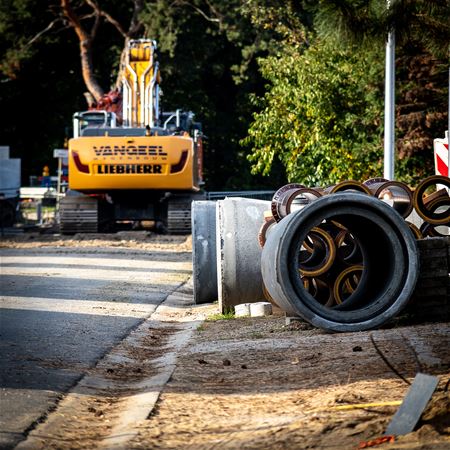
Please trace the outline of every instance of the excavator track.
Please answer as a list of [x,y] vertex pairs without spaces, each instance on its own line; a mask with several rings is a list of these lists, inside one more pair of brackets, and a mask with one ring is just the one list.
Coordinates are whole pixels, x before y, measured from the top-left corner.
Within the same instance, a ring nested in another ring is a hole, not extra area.
[[62,198],[60,204],[60,230],[62,234],[87,233],[95,233],[99,231],[100,218],[99,203],[98,198],[86,196],[80,195],[82,196],[70,196]]
[[168,204],[167,217],[167,225],[166,229],[168,234],[187,234],[191,233],[191,208],[192,198],[188,197],[187,198],[171,199]]

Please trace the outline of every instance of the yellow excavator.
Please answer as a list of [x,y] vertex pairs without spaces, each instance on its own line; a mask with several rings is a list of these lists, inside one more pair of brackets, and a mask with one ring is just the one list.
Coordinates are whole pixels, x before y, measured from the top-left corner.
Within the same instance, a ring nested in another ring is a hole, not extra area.
[[127,50],[127,58],[123,71],[121,92],[112,92],[99,102],[94,110],[75,113],[73,121],[74,135],[69,141],[69,190],[60,203],[60,228],[62,233],[95,232],[110,229],[117,222],[153,221],[158,228],[169,233],[189,233],[191,225],[190,211],[191,201],[195,198],[201,198],[201,188],[203,184],[203,154],[201,125],[194,121],[194,113],[179,110],[164,113],[160,111],[159,67],[156,58],[156,41],[142,39],[130,41]]

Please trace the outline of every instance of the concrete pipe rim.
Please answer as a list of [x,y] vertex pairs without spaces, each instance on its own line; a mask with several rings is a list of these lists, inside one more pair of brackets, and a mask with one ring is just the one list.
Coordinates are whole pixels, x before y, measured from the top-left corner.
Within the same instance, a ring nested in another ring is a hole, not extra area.
[[[373,265],[373,259],[374,249],[369,256],[364,242],[360,243],[363,256],[363,264],[364,268],[359,286],[355,291],[346,301],[332,309],[325,309],[313,299],[303,295],[302,287],[290,265],[291,283],[296,293],[302,300],[314,313],[323,317],[350,323],[360,316],[364,310],[369,320],[379,315],[380,311],[386,308],[386,302],[392,295],[391,290],[400,291],[402,280],[401,275],[405,270],[403,260],[400,256],[402,251],[401,244],[395,233],[386,233],[382,236],[379,225],[386,229],[389,225],[367,209],[358,214],[353,204],[350,211],[344,206],[338,205],[339,211],[344,211],[353,218],[357,217],[361,220],[366,221],[366,227],[370,226],[368,234],[377,233],[378,238],[386,238],[392,248],[388,265],[379,266],[378,271],[383,272],[383,277],[387,277],[387,272],[391,269],[392,277],[388,280],[397,282],[393,285],[383,285],[384,293],[379,284],[377,289],[372,274],[366,267]],[[287,258],[291,261],[296,259],[296,255],[304,237],[304,231],[317,221],[317,215],[303,222],[302,228],[291,236],[289,251]],[[358,236],[358,240],[368,242],[370,235],[361,240],[360,231],[351,231]],[[366,294],[362,291],[370,289],[375,289],[376,294],[372,302],[368,299],[374,297],[373,290]],[[375,220],[379,221],[374,225]],[[339,309],[339,313],[334,312]]]

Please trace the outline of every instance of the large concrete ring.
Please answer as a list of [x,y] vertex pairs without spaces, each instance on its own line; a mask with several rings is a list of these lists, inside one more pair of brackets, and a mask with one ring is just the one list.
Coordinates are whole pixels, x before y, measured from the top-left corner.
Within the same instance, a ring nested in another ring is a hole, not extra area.
[[[331,331],[360,331],[378,327],[394,317],[406,306],[414,290],[419,272],[419,263],[417,243],[404,220],[396,211],[385,203],[366,194],[345,192],[322,197],[304,208],[289,215],[279,222],[268,237],[262,251],[262,274],[267,291],[277,304],[289,314],[300,316],[315,326]],[[327,307],[321,304],[307,290],[298,272],[298,256],[307,232],[325,220],[335,221],[346,227],[358,242],[362,252],[363,264],[362,276],[357,288],[342,304],[332,307]]]
[[194,300],[196,304],[216,302],[218,298],[217,277],[216,238],[216,201],[194,201],[192,204],[192,250],[193,274]]
[[220,311],[225,312],[237,304],[264,301],[263,286],[261,271],[261,249],[258,239],[258,232],[264,220],[264,211],[270,210],[270,201],[234,197],[219,201],[216,212],[217,216],[217,280]]

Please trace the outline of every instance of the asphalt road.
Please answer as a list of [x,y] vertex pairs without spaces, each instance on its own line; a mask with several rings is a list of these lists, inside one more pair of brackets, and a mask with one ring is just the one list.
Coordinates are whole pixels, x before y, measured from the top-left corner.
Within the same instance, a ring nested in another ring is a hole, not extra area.
[[29,431],[50,412],[69,389],[106,353],[155,310],[166,297],[189,278],[191,272],[190,255],[163,251],[150,253],[138,250],[70,249],[5,249],[1,250],[0,314],[0,448],[8,450],[24,439]]

